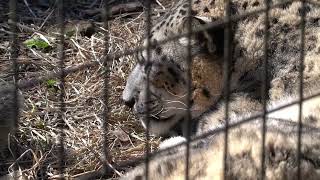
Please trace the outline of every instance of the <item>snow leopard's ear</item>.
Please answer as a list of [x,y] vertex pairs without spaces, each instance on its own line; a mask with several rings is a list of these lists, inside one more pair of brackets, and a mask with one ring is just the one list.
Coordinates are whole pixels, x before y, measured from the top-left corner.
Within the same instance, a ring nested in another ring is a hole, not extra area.
[[[191,36],[190,43],[191,46],[199,46],[204,48],[210,53],[215,53],[216,51],[216,45],[214,41],[214,37],[210,34],[208,30],[204,30],[202,31],[197,33],[193,33]],[[192,32],[197,31],[202,28],[206,25],[206,22],[201,19],[197,17],[192,17],[191,28],[192,28]],[[182,32],[180,33],[185,33],[189,32],[188,29],[188,18],[184,18],[182,23],[181,24],[182,28],[181,26]],[[182,45],[184,46],[188,46],[189,41],[188,37],[181,37],[178,42]]]

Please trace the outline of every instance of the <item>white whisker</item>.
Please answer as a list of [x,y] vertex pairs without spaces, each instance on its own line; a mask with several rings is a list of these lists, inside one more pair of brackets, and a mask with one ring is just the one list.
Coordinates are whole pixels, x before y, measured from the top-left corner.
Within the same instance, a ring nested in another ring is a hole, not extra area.
[[175,101],[167,100],[163,100],[167,102],[167,104],[174,103],[179,103],[185,106],[186,108],[187,106],[187,105],[181,101]]
[[159,112],[155,113],[154,115],[156,116],[163,112],[164,108],[162,107]]
[[186,112],[187,108],[183,108],[171,107],[166,107],[164,111],[161,113],[164,113],[170,110],[185,110]]
[[160,119],[158,116],[154,115],[151,114],[152,117],[156,119]]
[[188,94],[186,93],[180,96],[173,93],[168,90],[168,88],[165,88],[166,91],[173,96],[180,98],[182,98],[186,96]]

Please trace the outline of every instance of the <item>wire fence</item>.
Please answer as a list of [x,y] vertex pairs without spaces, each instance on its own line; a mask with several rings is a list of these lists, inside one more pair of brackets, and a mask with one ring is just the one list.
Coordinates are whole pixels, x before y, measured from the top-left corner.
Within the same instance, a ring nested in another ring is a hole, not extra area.
[[[261,131],[262,136],[261,165],[260,180],[265,178],[265,146],[267,126],[266,125],[266,117],[270,113],[299,103],[299,126],[297,146],[298,168],[298,178],[302,180],[301,173],[301,134],[302,124],[301,119],[303,101],[319,96],[320,94],[316,94],[308,97],[303,97],[303,69],[305,49],[305,44],[306,4],[320,5],[318,2],[309,0],[301,0],[302,4],[301,19],[300,27],[301,31],[300,60],[299,72],[300,72],[299,100],[271,110],[267,110],[268,89],[267,85],[270,80],[268,73],[268,53],[269,49],[268,45],[270,33],[269,28],[270,21],[269,14],[270,10],[295,1],[293,0],[285,0],[278,4],[271,4],[271,0],[265,0],[265,7],[239,15],[231,15],[231,0],[226,1],[225,8],[225,18],[202,26],[201,28],[194,30],[191,23],[192,0],[188,0],[189,4],[188,32],[179,34],[154,44],[150,39],[152,25],[151,12],[151,1],[144,1],[146,26],[146,34],[148,38],[148,42],[146,47],[142,46],[138,47],[133,50],[125,51],[116,54],[108,52],[109,40],[109,19],[110,11],[109,0],[104,0],[104,6],[103,18],[105,32],[104,37],[105,49],[104,56],[100,59],[103,63],[104,69],[103,103],[104,105],[103,120],[104,140],[102,151],[104,163],[110,159],[108,149],[108,140],[106,135],[108,130],[108,119],[110,112],[108,105],[110,95],[108,82],[110,78],[109,73],[110,60],[115,59],[141,51],[146,50],[147,54],[147,62],[151,61],[151,51],[155,46],[174,41],[182,37],[188,37],[188,56],[187,60],[188,82],[188,102],[187,106],[186,135],[187,142],[179,144],[168,149],[181,145],[186,145],[186,179],[189,179],[190,158],[190,143],[196,140],[202,139],[219,132],[225,132],[224,157],[224,178],[227,179],[228,162],[228,133],[230,129],[235,128],[243,123],[247,123],[259,117],[263,118],[263,125]],[[191,36],[215,27],[224,27],[224,92],[223,97],[226,102],[225,113],[225,127],[216,129],[195,137],[191,137],[190,128],[191,114],[190,110],[191,104],[191,63],[192,59],[191,52]],[[263,112],[253,117],[247,118],[230,125],[229,123],[230,79],[230,70],[232,59],[232,24],[237,22],[250,16],[258,13],[265,13],[264,25],[264,59],[263,64],[264,72],[262,94]],[[9,17],[10,27],[10,59],[12,63],[14,86],[3,87],[2,92],[13,92],[14,102],[16,102],[13,108],[15,115],[13,119],[16,128],[19,120],[18,90],[34,86],[44,81],[53,77],[59,77],[62,89],[59,96],[60,105],[59,118],[58,116],[60,129],[59,136],[59,156],[57,157],[59,162],[59,174],[65,174],[65,167],[67,163],[65,159],[66,154],[65,149],[64,137],[65,118],[66,109],[64,100],[66,95],[63,89],[66,83],[65,78],[68,74],[83,70],[89,67],[97,66],[99,62],[92,62],[70,68],[65,68],[65,50],[64,46],[65,42],[65,1],[59,0],[56,3],[57,23],[60,30],[58,51],[60,60],[59,71],[49,73],[41,77],[28,80],[19,79],[18,57],[19,51],[17,19],[17,0],[10,0],[10,13]],[[169,149],[161,150],[154,152],[150,152],[149,122],[150,114],[150,110],[147,106],[146,115],[146,131],[145,158],[139,158],[125,162],[113,167],[115,168],[129,166],[144,161],[146,170],[145,178],[149,180],[149,162],[151,158],[157,154]],[[147,103],[150,98],[149,72],[147,69]],[[103,173],[107,174],[110,169],[110,165],[105,163]]]

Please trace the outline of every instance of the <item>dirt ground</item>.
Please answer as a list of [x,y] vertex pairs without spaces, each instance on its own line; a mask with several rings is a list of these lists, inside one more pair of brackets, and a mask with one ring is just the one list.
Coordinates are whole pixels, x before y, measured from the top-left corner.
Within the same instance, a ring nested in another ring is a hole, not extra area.
[[[137,1],[110,1],[112,15],[108,21],[109,29],[105,29],[100,13],[104,6],[101,0],[90,1],[83,0],[79,1],[68,1],[65,13],[65,68],[71,68],[78,67],[84,64],[91,64],[83,68],[79,68],[66,76],[64,88],[58,77],[43,78],[36,86],[21,89],[24,99],[16,133],[11,133],[7,149],[0,154],[0,176],[9,173],[17,172],[27,179],[54,179],[59,177],[59,166],[61,139],[63,140],[64,152],[64,177],[71,178],[101,169],[103,162],[103,148],[105,144],[108,151],[107,163],[113,167],[127,161],[143,156],[145,149],[145,133],[139,122],[135,118],[129,109],[125,107],[121,101],[121,95],[128,73],[135,63],[134,55],[123,56],[119,58],[109,59],[108,68],[104,67],[103,56],[106,51],[109,55],[120,54],[138,47],[139,41],[145,30],[143,5]],[[57,5],[54,0],[47,0],[29,1],[18,2],[17,11],[18,41],[19,53],[18,60],[19,82],[31,80],[44,76],[50,72],[57,72],[60,64],[57,16]],[[10,43],[9,6],[5,1],[0,1],[0,8],[0,21],[0,82],[6,85],[13,84],[13,73],[10,48],[12,44]],[[152,12],[155,17],[162,15],[165,10],[173,3],[165,0],[152,3]],[[116,178],[126,171],[126,168],[114,168],[108,174],[106,178]],[[104,112],[104,83],[106,76],[108,100],[107,104],[108,110],[107,117]],[[156,149],[160,139],[155,137],[151,137],[151,151]],[[64,101],[64,112],[61,114],[61,107],[60,96],[61,92],[65,92]],[[107,50],[105,35],[106,31],[109,35]]]

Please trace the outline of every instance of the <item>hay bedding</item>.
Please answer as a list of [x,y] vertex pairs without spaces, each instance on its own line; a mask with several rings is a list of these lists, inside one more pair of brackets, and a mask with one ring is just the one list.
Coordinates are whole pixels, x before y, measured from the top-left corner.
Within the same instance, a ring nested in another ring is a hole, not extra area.
[[[106,137],[109,156],[108,162],[113,165],[142,156],[144,152],[144,146],[145,140],[144,131],[140,124],[121,101],[121,94],[124,87],[127,74],[135,63],[133,56],[126,56],[118,59],[112,59],[109,64],[109,79],[108,88],[109,96],[108,107],[110,108],[108,122],[108,131],[104,132],[102,127],[104,106],[102,98],[103,94],[104,69],[102,65],[92,67],[70,74],[66,78],[65,95],[65,106],[66,104],[64,138],[66,167],[64,177],[77,177],[81,174],[99,170],[102,165],[101,159],[104,136]],[[29,179],[39,178],[44,179],[52,179],[59,177],[58,170],[58,151],[59,129],[57,125],[59,114],[59,95],[61,91],[58,78],[53,78],[27,90],[23,90],[24,102],[24,108],[20,115],[17,133],[11,136],[8,150],[3,151],[0,155],[0,176],[13,171],[14,159],[11,154],[16,151],[20,170],[18,173]],[[58,53],[54,39],[58,31],[55,26],[55,19],[53,11],[54,3],[40,6],[33,4],[27,4],[28,1],[20,1],[18,5],[19,19],[19,45],[20,49],[19,62],[20,79],[31,79],[59,67]],[[72,35],[68,36],[65,44],[66,68],[93,61],[97,61],[104,55],[104,34],[103,24],[98,14],[91,14],[90,21],[85,10],[98,9],[104,5],[99,1],[82,1],[68,8],[67,17],[66,32],[72,31]],[[110,36],[108,53],[115,53],[123,52],[136,46],[144,30],[143,11],[115,14],[109,22],[109,30]],[[9,49],[9,28],[7,14],[0,14],[0,35],[1,39],[0,48],[0,82],[12,83],[12,74]],[[52,41],[52,47],[45,49],[27,48],[22,42],[34,36],[40,34]],[[107,178],[118,177],[124,169],[114,169]],[[151,150],[155,150],[159,142],[159,138],[151,137]],[[8,12],[7,2],[0,2],[0,12]],[[154,14],[163,11],[163,7],[153,3]],[[95,31],[88,35],[83,31],[94,26]],[[167,6],[171,5],[171,1],[162,1],[163,5]]]

